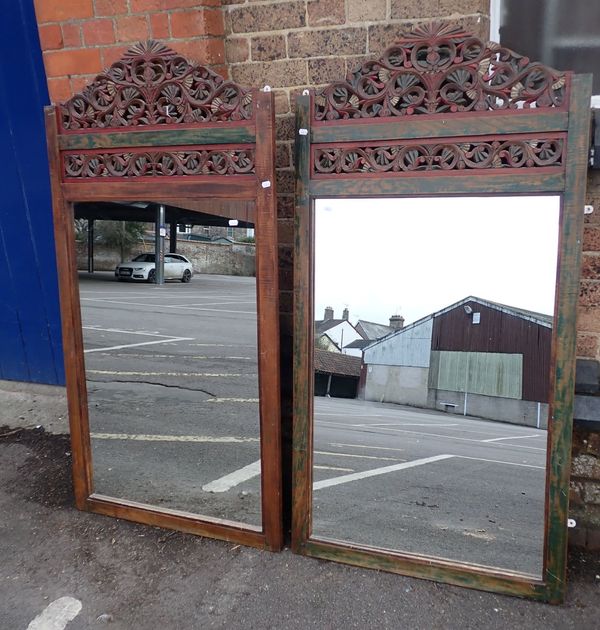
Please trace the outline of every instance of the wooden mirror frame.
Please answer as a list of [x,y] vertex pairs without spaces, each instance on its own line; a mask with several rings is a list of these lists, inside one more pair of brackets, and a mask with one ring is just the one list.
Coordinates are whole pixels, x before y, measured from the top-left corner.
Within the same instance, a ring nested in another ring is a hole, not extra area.
[[[419,27],[386,51],[379,60],[368,61],[345,79],[298,98],[296,114],[296,225],[294,259],[294,388],[292,548],[296,553],[463,586],[560,603],[565,593],[567,525],[576,339],[576,314],[589,134],[591,76],[557,72],[490,42],[486,43],[459,28],[435,23]],[[543,576],[538,581],[520,573],[400,551],[392,551],[312,536],[314,285],[314,202],[316,198],[490,195],[554,194],[562,197],[553,337],[549,435],[547,455]]]
[[[78,509],[272,550],[282,548],[278,280],[275,174],[275,135],[273,93],[268,90],[246,90],[202,66],[195,65],[157,41],[150,41],[134,45],[127,53],[81,92],[62,105],[47,107],[45,113],[50,166],[72,454],[75,499]],[[256,225],[256,256],[262,527],[194,514],[101,495],[94,492],[89,422],[74,232],[74,202],[108,201],[125,200],[190,203],[192,210],[199,200],[219,202],[247,203],[245,219]],[[143,153],[145,166],[141,169],[131,158]]]

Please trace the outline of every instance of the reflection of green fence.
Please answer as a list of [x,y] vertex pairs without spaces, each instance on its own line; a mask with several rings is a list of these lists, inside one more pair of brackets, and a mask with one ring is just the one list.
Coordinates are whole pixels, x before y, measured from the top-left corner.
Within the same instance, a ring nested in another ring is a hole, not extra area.
[[522,399],[522,386],[523,358],[521,354],[443,351],[433,351],[431,357],[429,387],[435,389],[462,392],[517,399]]

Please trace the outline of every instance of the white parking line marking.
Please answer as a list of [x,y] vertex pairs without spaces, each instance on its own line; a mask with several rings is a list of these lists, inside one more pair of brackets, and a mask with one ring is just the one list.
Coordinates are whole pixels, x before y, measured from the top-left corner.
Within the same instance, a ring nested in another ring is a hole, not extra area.
[[545,466],[539,466],[521,463],[504,461],[489,459],[473,457],[466,456],[456,455],[457,458],[464,459],[494,463],[507,465],[545,470]]
[[[128,371],[93,370],[86,370],[86,373],[91,374],[103,375],[122,376],[162,376],[185,377],[241,377],[246,375],[238,373],[195,373],[173,372],[150,372]],[[246,376],[257,376],[252,374]]]
[[440,427],[444,428],[449,427],[458,426],[457,424],[435,423],[410,423],[401,422],[397,423],[374,423],[353,425],[351,426],[366,427],[364,428],[373,427],[401,426],[400,427],[406,426],[429,427]]
[[81,601],[72,597],[66,596],[54,601],[50,604],[37,616],[28,625],[27,630],[63,630],[67,625],[71,621],[78,615],[82,608]]
[[389,457],[381,457],[365,455],[352,454],[335,452],[319,451],[314,451],[315,454],[336,456],[341,457],[349,457],[367,459],[381,460],[394,461],[406,461],[401,459]]
[[260,438],[249,438],[229,436],[218,437],[210,436],[171,435],[145,434],[131,434],[109,433],[91,433],[90,436],[95,439],[112,440],[149,441],[180,442],[209,443],[242,443],[259,442]]
[[313,465],[313,468],[316,469],[329,470],[333,470],[343,472],[354,472],[354,470],[355,469],[330,466],[322,465]]
[[174,308],[189,310],[204,311],[208,312],[225,313],[242,314],[257,315],[256,311],[226,310],[228,309],[215,309],[195,307],[188,307],[181,305],[168,305],[145,303],[128,302],[120,300],[114,300],[91,298],[79,298],[83,301],[84,300],[88,302],[96,302],[104,304],[113,304],[133,306],[140,306],[147,310],[150,307],[171,309]]
[[167,335],[161,334],[154,332],[140,331],[136,331],[113,328],[103,328],[99,326],[82,326],[83,329],[103,332],[120,333],[125,334],[147,336],[160,337],[169,339],[174,337],[171,335]]
[[89,349],[84,350],[84,353],[105,352],[122,349],[136,347],[145,346],[168,343],[173,343],[181,341],[188,341],[194,338],[175,337],[171,337],[173,338],[168,338],[154,341],[142,342],[130,344],[126,344],[108,347],[104,347]]
[[[479,444],[483,441],[474,439],[455,436],[450,435],[436,434],[424,431],[422,432],[400,429],[388,428],[382,428],[381,431],[390,431],[398,433],[403,433],[412,434],[421,437],[437,437],[449,440],[468,442],[474,442]],[[541,448],[528,446],[495,444],[499,447],[519,448],[529,450],[542,451],[546,452],[546,448]],[[353,425],[345,425],[349,427]]]
[[375,469],[349,474],[320,481],[313,483],[313,490],[317,490],[342,484],[362,479],[385,474],[423,465],[443,460],[449,459],[455,457],[452,455],[444,454],[411,461]]
[[217,403],[231,402],[254,403],[258,403],[260,399],[256,398],[235,398],[212,398],[207,400],[206,402]]
[[225,492],[245,481],[246,481],[260,475],[261,469],[261,461],[258,460],[250,464],[229,474],[222,477],[202,486],[202,490],[207,492],[220,493]]
[[522,439],[529,438],[533,438],[540,437],[541,434],[537,434],[533,435],[517,436],[502,437],[480,440],[483,442],[494,442],[506,440]]
[[407,449],[393,448],[395,447],[372,446],[368,446],[359,444],[337,443],[329,443],[330,446],[339,447],[345,447],[358,448],[378,450],[383,450],[403,452]]

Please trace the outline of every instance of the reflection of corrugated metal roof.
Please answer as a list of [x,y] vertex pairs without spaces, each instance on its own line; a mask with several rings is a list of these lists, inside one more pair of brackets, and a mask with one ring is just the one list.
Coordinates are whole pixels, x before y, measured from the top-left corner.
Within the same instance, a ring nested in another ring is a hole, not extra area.
[[323,350],[315,349],[314,358],[314,367],[316,372],[319,372],[344,376],[348,376],[359,377],[361,368],[361,358]]
[[394,330],[394,329],[387,325],[362,320],[358,320],[356,328],[366,339],[373,340],[381,338]]
[[412,328],[429,319],[437,317],[469,302],[475,302],[493,309],[528,320],[541,325],[547,328],[552,328],[553,324],[553,316],[546,314],[535,312],[520,308],[506,305],[472,296],[469,296],[442,309],[413,322],[401,329],[392,331],[385,337],[372,341],[371,345],[374,346],[396,335],[405,333]]

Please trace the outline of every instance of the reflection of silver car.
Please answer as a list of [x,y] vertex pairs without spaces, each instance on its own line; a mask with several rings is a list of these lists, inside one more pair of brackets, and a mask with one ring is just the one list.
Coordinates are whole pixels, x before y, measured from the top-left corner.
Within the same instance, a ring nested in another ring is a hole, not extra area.
[[[155,282],[155,254],[151,253],[137,255],[133,260],[120,263],[115,270],[115,277],[119,280],[131,279],[151,282]],[[165,254],[164,261],[164,279],[178,279],[182,282],[190,282],[193,274],[193,267],[191,262],[185,257],[179,254]]]

